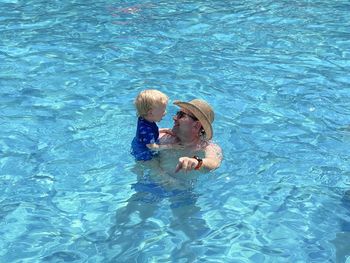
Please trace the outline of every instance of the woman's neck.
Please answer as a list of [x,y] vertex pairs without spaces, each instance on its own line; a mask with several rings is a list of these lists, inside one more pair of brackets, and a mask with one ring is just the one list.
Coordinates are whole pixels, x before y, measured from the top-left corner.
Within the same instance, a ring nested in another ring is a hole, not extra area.
[[200,142],[201,141],[200,138],[195,136],[191,137],[184,137],[180,136],[177,138],[179,138],[182,145],[189,147],[193,146],[197,146]]

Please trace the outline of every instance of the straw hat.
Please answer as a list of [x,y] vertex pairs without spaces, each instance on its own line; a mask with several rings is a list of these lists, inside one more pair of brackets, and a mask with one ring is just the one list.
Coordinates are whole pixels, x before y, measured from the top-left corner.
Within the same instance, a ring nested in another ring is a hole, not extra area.
[[206,138],[209,140],[212,138],[213,134],[212,124],[214,120],[214,113],[210,105],[205,101],[198,99],[194,99],[193,101],[187,102],[178,101],[178,100],[174,101],[174,104],[189,111],[198,119],[202,126],[206,134]]

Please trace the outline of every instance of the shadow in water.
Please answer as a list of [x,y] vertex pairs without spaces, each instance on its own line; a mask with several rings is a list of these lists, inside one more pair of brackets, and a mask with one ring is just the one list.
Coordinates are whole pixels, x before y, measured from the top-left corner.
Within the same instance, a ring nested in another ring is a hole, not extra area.
[[[193,182],[185,185],[182,181],[180,185],[176,179],[161,173],[160,180],[155,180],[155,177],[150,174],[150,169],[143,166],[135,166],[133,172],[138,176],[138,181],[131,186],[135,192],[127,201],[125,206],[120,208],[116,212],[115,223],[109,231],[109,245],[112,249],[115,256],[113,260],[121,261],[136,257],[140,259],[144,257],[148,249],[153,249],[159,247],[159,253],[164,254],[164,247],[168,247],[170,241],[172,245],[171,259],[176,259],[184,258],[189,259],[198,257],[198,249],[192,251],[191,246],[195,246],[210,230],[201,215],[201,209],[197,204],[198,195],[193,190]],[[166,217],[166,209],[170,209],[171,213],[171,217]]]

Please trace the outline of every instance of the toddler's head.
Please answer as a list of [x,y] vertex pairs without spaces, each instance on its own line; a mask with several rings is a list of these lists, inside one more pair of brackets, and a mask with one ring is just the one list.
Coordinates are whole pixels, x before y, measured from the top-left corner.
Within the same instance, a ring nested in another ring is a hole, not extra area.
[[[159,121],[161,118],[165,113],[165,109],[168,102],[168,97],[163,93],[157,90],[149,89],[151,90],[145,90],[139,93],[134,102],[135,106],[137,110],[138,116],[145,118],[149,117],[151,115],[152,119],[155,119],[152,121]],[[154,115],[160,115],[158,116],[152,116]]]

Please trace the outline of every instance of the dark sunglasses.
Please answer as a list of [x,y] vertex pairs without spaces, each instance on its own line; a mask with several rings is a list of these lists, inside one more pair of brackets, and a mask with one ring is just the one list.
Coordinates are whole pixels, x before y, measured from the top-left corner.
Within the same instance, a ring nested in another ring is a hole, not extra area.
[[198,121],[198,119],[194,116],[186,113],[182,111],[178,111],[176,114],[177,118],[180,119],[184,117],[184,116],[188,116],[195,121]]

